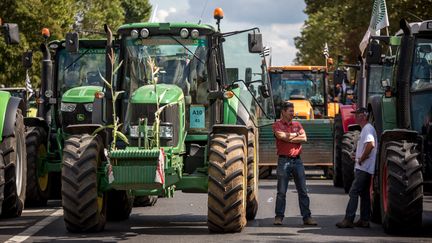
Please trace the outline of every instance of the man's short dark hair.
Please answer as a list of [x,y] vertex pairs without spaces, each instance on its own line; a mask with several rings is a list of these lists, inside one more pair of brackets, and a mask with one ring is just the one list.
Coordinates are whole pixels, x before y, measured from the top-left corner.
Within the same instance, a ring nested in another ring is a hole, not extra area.
[[288,101],[285,101],[283,102],[281,108],[282,106],[282,109],[294,108],[294,104]]

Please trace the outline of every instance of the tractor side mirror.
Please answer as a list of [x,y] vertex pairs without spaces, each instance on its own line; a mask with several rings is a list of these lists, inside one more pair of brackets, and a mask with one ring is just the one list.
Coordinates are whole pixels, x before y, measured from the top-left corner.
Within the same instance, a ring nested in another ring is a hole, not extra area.
[[382,62],[381,58],[382,52],[382,48],[380,44],[375,41],[373,41],[369,43],[368,50],[366,53],[366,63],[371,64],[381,64]]
[[257,33],[253,32],[255,33],[249,33],[248,36],[248,42],[249,52],[252,53],[259,53],[263,52],[262,35],[261,33]]
[[29,50],[25,52],[24,52],[22,56],[22,63],[24,68],[26,69],[30,69],[32,66],[32,52],[33,51]]
[[8,44],[19,44],[20,40],[19,39],[19,29],[17,24],[11,23],[6,23],[3,25],[5,41]]
[[66,50],[71,53],[77,53],[79,49],[79,37],[78,33],[74,32],[72,33],[67,33],[66,36]]

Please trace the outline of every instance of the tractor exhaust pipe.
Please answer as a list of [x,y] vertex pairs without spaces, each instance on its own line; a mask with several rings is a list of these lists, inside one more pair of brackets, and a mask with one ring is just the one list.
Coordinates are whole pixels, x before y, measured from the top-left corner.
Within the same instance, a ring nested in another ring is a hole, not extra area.
[[43,117],[49,126],[51,120],[51,115],[49,111],[49,99],[52,98],[53,92],[53,67],[51,57],[51,55],[47,46],[45,43],[44,43],[39,46],[43,55],[42,64],[41,83],[41,87],[39,96],[42,101],[38,105],[37,117]]

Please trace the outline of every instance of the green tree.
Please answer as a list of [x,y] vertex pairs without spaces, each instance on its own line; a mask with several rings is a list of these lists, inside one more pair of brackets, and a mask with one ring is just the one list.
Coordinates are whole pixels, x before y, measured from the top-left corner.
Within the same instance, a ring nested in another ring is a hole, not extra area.
[[152,10],[152,6],[149,4],[148,0],[122,0],[121,2],[121,6],[122,6],[125,12],[125,23],[142,22],[148,21]]

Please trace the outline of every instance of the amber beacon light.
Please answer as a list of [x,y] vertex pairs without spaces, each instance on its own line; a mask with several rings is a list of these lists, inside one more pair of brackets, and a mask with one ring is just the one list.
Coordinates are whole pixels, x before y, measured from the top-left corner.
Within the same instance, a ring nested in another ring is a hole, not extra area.
[[217,20],[223,19],[224,15],[222,8],[219,7],[215,9],[214,12],[214,18]]

